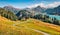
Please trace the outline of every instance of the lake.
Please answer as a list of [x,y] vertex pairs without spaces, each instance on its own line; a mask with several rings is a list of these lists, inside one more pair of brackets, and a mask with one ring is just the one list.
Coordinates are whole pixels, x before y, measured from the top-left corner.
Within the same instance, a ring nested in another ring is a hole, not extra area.
[[60,20],[60,16],[56,15],[48,15],[49,17],[54,18],[54,17],[58,20]]

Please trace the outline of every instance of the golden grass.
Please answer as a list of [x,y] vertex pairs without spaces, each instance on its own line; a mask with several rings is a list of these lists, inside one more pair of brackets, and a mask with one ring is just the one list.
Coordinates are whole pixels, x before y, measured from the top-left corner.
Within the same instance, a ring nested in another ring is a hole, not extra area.
[[23,21],[19,23],[21,24],[17,24],[15,25],[19,27],[22,26],[30,28],[35,29],[48,33],[52,35],[60,35],[60,26],[55,25],[43,22],[39,20],[31,19],[27,19],[29,20],[23,22]]
[[[21,27],[14,26],[12,25],[18,23],[17,22],[18,21],[11,21],[7,19],[0,16],[0,35],[44,35],[41,33],[39,33],[32,30],[27,29],[21,26]],[[10,25],[10,23],[11,23],[11,24]],[[15,23],[15,22],[16,22],[16,23]]]
[[0,35],[43,35],[43,33],[39,32],[37,32],[31,29],[33,29],[38,30],[49,34],[52,35],[60,35],[60,26],[54,25],[55,24],[50,24],[45,22],[39,21],[41,20],[31,19],[31,18],[25,21],[12,21],[0,16]]

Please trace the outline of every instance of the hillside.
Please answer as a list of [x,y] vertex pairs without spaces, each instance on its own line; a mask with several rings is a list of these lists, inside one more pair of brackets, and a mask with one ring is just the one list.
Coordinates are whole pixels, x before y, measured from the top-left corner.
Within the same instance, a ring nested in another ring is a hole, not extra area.
[[30,19],[32,18],[26,20],[26,21],[21,20],[19,21],[12,21],[0,16],[0,35],[60,35],[60,26],[55,25],[43,22],[39,20],[34,19]]
[[54,15],[60,15],[60,5],[54,8],[49,8],[45,10],[46,13]]
[[12,6],[4,6],[3,8],[6,10],[8,10],[14,13],[15,14],[21,10],[17,8],[15,8]]
[[4,9],[5,8],[0,8],[0,15],[11,20],[17,20],[17,16],[12,12]]

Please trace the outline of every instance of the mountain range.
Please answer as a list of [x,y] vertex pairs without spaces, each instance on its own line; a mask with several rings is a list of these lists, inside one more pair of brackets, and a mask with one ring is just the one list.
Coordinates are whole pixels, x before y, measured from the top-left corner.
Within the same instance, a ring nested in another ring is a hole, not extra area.
[[54,8],[47,8],[47,9],[43,7],[39,6],[38,6],[34,8],[31,8],[25,9],[35,14],[45,13],[53,15],[57,15],[55,14],[60,15],[60,5]]
[[50,8],[46,9],[45,13],[46,12],[49,14],[55,14],[60,15],[60,6],[54,8]]
[[[11,12],[16,16],[19,18],[17,19],[24,17],[33,17],[35,15],[43,13],[55,15],[60,15],[60,5],[54,8],[47,8],[47,9],[43,7],[39,6],[32,8],[27,8],[21,9],[15,8],[12,6],[4,6],[2,9],[4,9],[2,12],[6,10],[6,11]],[[0,10],[1,11],[1,8]],[[6,13],[5,12],[5,14],[6,14]]]
[[12,6],[4,6],[3,8],[12,12],[15,14],[16,14],[21,10],[26,10],[34,14],[44,13],[51,14],[56,14],[60,15],[60,5],[54,8],[47,8],[47,9],[43,7],[39,6],[33,8],[29,8],[19,9],[15,8]]

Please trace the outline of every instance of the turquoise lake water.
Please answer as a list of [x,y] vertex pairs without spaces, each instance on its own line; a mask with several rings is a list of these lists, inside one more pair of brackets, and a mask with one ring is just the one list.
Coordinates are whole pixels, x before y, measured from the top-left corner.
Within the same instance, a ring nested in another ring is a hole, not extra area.
[[48,15],[49,17],[54,18],[54,17],[58,20],[60,20],[60,16],[56,15]]

